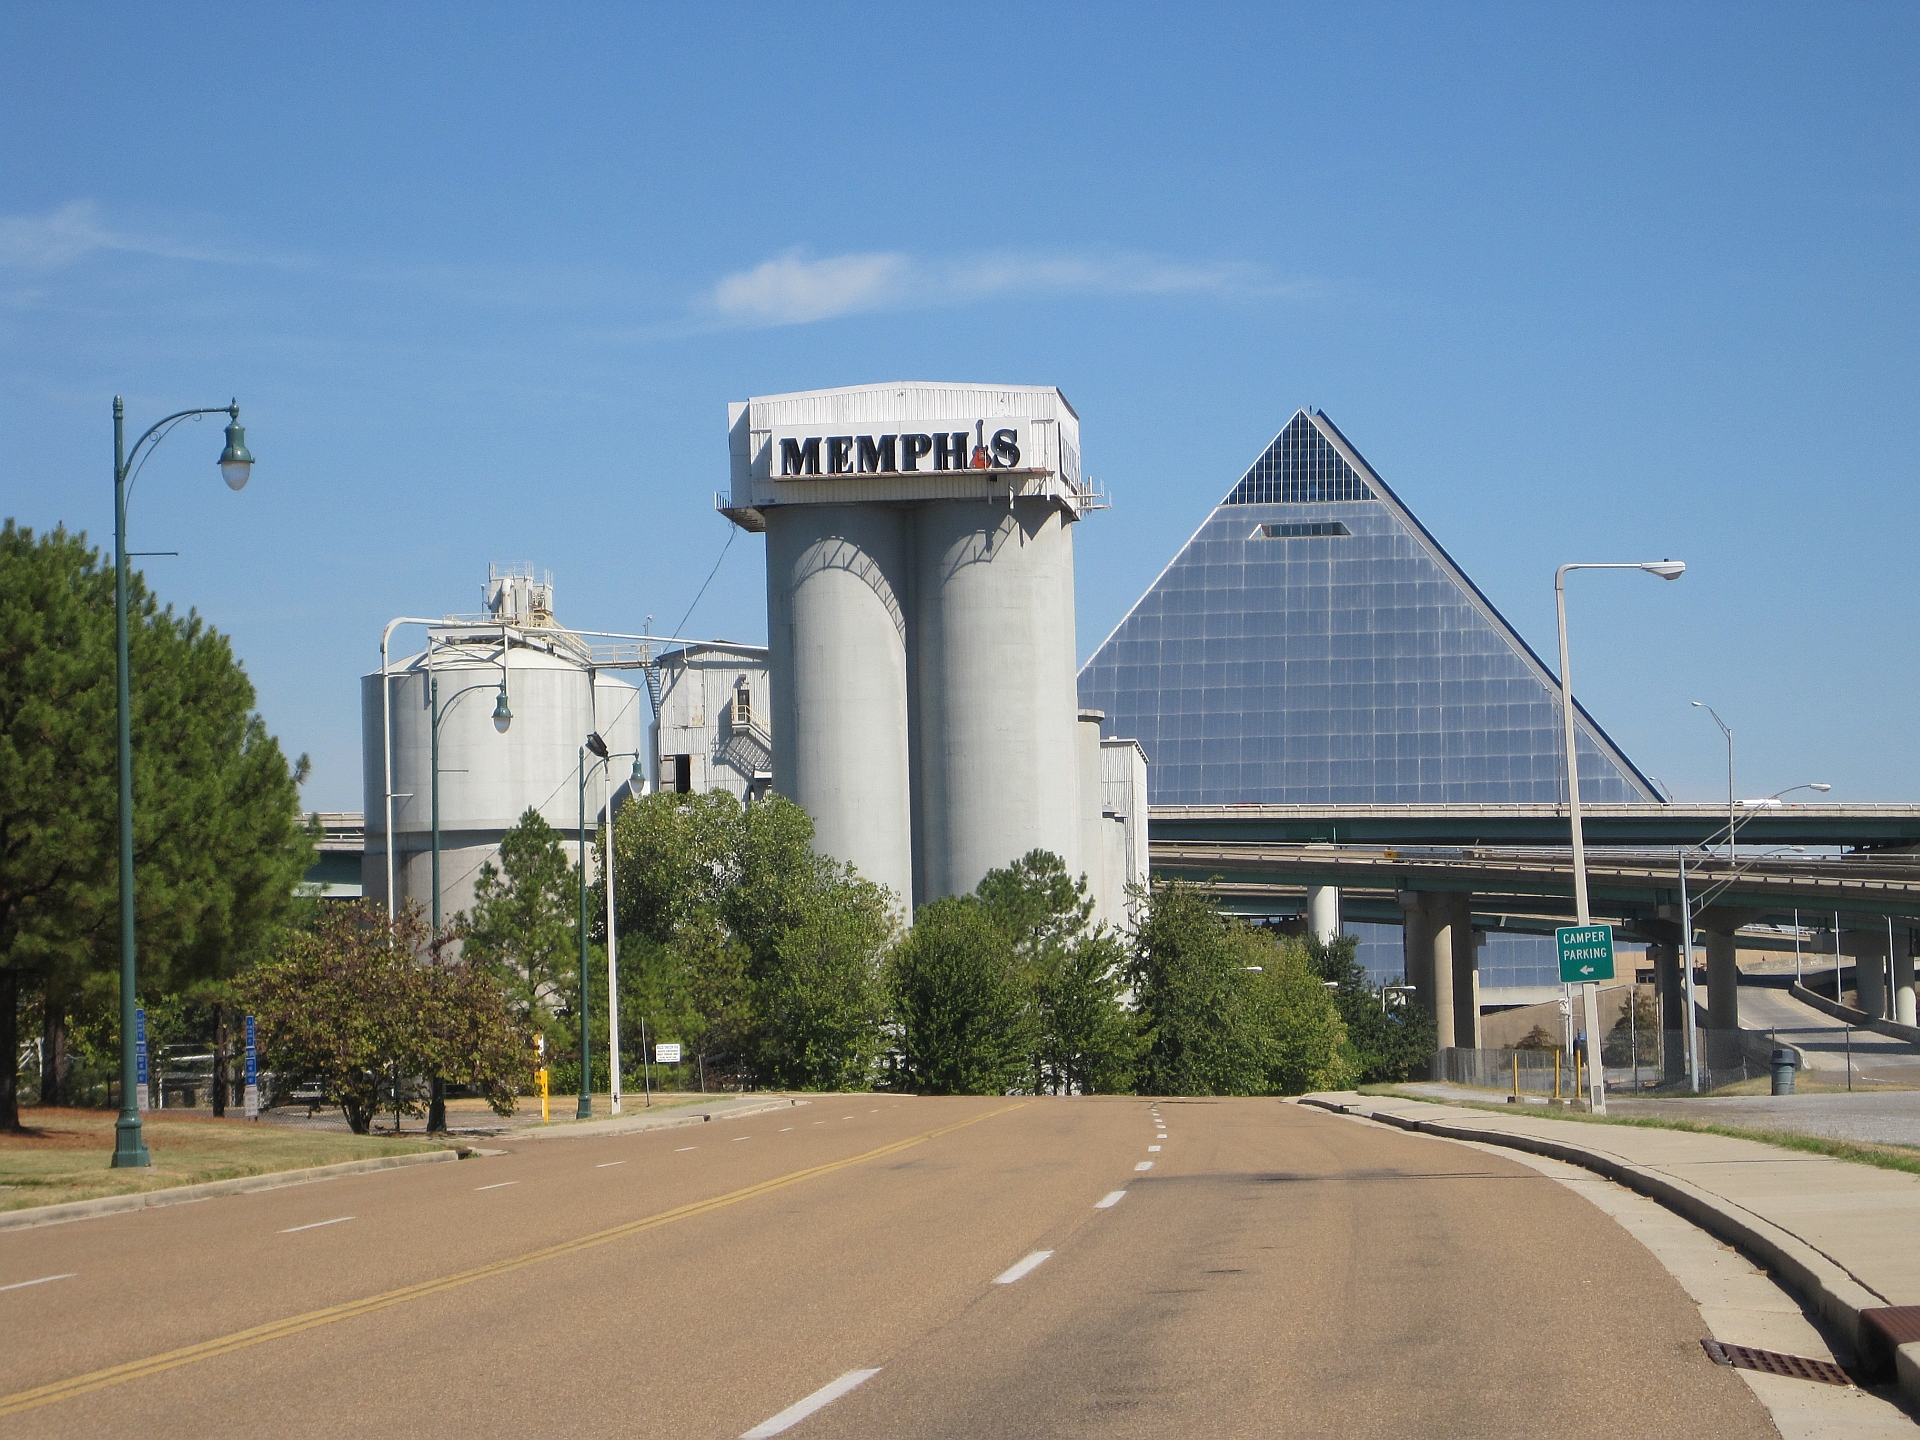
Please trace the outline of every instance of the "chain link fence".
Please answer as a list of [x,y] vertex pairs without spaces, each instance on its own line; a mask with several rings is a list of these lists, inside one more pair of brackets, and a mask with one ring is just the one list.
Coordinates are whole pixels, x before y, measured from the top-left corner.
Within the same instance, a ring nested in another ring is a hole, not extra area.
[[[1566,1049],[1450,1047],[1437,1051],[1430,1076],[1438,1081],[1519,1095],[1573,1098],[1584,1092],[1585,1064]],[[1692,1093],[1686,1031],[1646,1029],[1610,1034],[1603,1050],[1605,1088],[1610,1095]],[[1743,1029],[1735,1034],[1699,1028],[1693,1032],[1699,1060],[1700,1092],[1767,1076],[1775,1041],[1769,1032]]]

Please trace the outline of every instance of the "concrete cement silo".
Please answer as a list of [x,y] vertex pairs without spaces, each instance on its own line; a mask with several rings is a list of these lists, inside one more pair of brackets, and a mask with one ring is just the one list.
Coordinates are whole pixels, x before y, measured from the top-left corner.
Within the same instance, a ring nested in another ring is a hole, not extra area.
[[[441,908],[444,921],[471,907],[480,865],[496,856],[504,835],[531,807],[562,833],[571,856],[579,832],[578,751],[588,733],[599,732],[613,753],[643,751],[647,708],[640,689],[596,670],[590,647],[553,621],[550,584],[523,574],[495,575],[490,579],[487,614],[443,619],[429,627],[425,650],[387,665],[385,705],[380,671],[362,679],[364,790],[367,828],[362,893],[380,903],[388,898],[388,814],[391,803],[395,900],[431,912],[435,703],[437,691]],[[627,781],[632,760],[614,760],[608,774],[591,776],[586,794],[589,835],[607,793]],[[383,744],[383,722],[392,747]]]
[[766,534],[774,787],[803,805],[815,820],[817,848],[851,863],[912,905],[973,888],[984,873],[1038,847],[1054,851],[1076,872],[1100,863],[1083,849],[1083,798],[1078,749],[1071,525],[1098,502],[1080,475],[1078,418],[1057,388],[897,383],[756,398],[730,407],[733,520]]

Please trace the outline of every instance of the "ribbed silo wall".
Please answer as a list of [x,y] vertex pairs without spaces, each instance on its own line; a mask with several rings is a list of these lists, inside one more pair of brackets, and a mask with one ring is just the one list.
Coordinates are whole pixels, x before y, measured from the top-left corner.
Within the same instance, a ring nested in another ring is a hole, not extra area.
[[783,505],[766,513],[773,786],[806,809],[815,824],[817,850],[854,865],[862,876],[890,888],[904,910],[914,900],[908,714],[907,644],[910,511],[902,505]]
[[1078,810],[1080,822],[1080,869],[1088,884],[1088,895],[1095,903],[1094,919],[1113,923],[1116,905],[1111,872],[1106,860],[1106,823],[1103,818],[1102,743],[1100,728],[1105,713],[1096,710],[1080,709],[1076,729],[1076,753],[1078,780]]
[[[562,833],[572,859],[579,830],[578,752],[587,734],[597,729],[614,753],[642,749],[645,705],[637,688],[607,675],[593,678],[582,664],[541,651],[516,647],[509,654],[508,690],[513,719],[505,734],[492,721],[501,671],[497,664],[442,647],[433,664],[442,707],[439,759],[442,921],[471,907],[480,866],[497,855],[500,841],[530,807]],[[390,682],[397,898],[430,913],[432,896],[432,727],[427,666],[422,656],[396,666]],[[384,902],[386,891],[383,772],[380,744],[380,675],[362,679],[367,846],[362,885],[368,898]],[[586,798],[590,838],[608,783],[597,769],[589,775]],[[610,765],[614,788],[630,774],[631,759],[616,759]]]
[[1082,867],[1075,678],[1072,544],[1068,517],[1050,503],[1022,499],[1011,505],[977,501],[929,501],[916,504],[914,598],[917,857],[922,900],[971,891],[989,869],[1005,866],[1035,847],[1051,850],[1077,875]]

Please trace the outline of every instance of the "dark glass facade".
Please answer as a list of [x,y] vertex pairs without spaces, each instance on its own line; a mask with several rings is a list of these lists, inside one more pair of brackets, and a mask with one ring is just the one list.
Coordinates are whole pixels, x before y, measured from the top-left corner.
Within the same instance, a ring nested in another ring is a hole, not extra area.
[[[1341,454],[1331,422],[1303,411],[1296,415],[1084,667],[1078,680],[1081,705],[1106,711],[1108,734],[1137,738],[1148,753],[1153,804],[1294,803],[1554,802],[1564,799],[1557,689],[1552,674],[1361,459]],[[1583,798],[1598,802],[1658,799],[1651,785],[1584,714],[1577,739]]]
[[[1297,412],[1082,669],[1079,703],[1106,712],[1106,734],[1138,739],[1148,756],[1152,804],[1300,804],[1564,801],[1558,686],[1551,672],[1323,414]],[[1582,711],[1578,717],[1577,750],[1583,799],[1596,802],[1658,801],[1653,785]],[[1538,984],[1552,958],[1526,937],[1501,936],[1483,958],[1486,985]],[[1400,970],[1398,927],[1351,925],[1363,938],[1363,961],[1379,975]]]

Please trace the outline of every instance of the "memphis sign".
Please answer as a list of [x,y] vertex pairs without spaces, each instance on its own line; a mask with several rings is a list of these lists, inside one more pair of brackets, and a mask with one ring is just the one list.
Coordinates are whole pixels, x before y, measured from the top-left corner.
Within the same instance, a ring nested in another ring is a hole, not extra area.
[[1611,924],[1578,927],[1560,927],[1555,932],[1558,947],[1560,978],[1563,983],[1594,983],[1615,978],[1613,934]]
[[1022,454],[1018,429],[1004,426],[988,433],[982,419],[970,422],[944,422],[942,428],[921,433],[817,435],[797,434],[775,435],[772,460],[773,477],[785,480],[948,471],[1010,469],[1020,467]]

